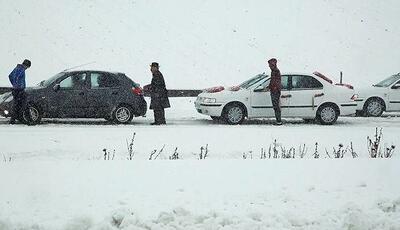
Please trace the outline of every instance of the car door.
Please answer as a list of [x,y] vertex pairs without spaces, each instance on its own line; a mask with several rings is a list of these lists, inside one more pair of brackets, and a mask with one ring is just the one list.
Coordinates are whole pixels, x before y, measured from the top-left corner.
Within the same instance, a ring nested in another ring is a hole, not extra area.
[[50,96],[49,105],[49,109],[51,114],[55,117],[86,117],[85,115],[87,111],[87,72],[78,72],[66,75],[55,82],[54,89]]
[[[268,85],[269,85],[270,79],[266,79],[252,90],[251,95],[250,104],[251,102],[251,111],[252,117],[273,117],[275,116],[272,104],[270,93],[267,89]],[[288,96],[288,84],[289,86],[288,76],[283,75],[281,80],[282,87],[280,105],[281,103],[281,110],[282,116],[286,116],[289,112],[289,106],[290,96]]]
[[109,73],[103,72],[90,72],[90,87],[88,91],[87,97],[88,105],[88,114],[92,117],[103,117],[110,112],[112,108],[118,104],[120,95],[123,95],[120,84],[117,78],[113,75]]
[[397,82],[389,88],[389,106],[388,111],[400,111],[400,81]]
[[319,105],[323,100],[324,96],[323,89],[323,85],[320,81],[315,78],[311,76],[305,75],[291,75],[290,80],[290,91],[289,93],[291,96],[289,107],[290,107],[290,117],[315,117],[316,111]]

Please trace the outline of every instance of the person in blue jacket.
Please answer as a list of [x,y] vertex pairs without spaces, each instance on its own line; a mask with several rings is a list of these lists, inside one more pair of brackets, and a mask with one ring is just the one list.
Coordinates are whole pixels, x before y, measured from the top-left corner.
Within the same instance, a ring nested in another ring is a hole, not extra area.
[[9,79],[12,85],[13,105],[13,107],[11,115],[10,124],[15,124],[15,120],[22,115],[23,114],[21,114],[25,106],[26,97],[25,92],[26,85],[25,78],[25,73],[26,69],[30,68],[31,64],[30,60],[25,59],[22,64],[18,64],[14,69],[9,75]]

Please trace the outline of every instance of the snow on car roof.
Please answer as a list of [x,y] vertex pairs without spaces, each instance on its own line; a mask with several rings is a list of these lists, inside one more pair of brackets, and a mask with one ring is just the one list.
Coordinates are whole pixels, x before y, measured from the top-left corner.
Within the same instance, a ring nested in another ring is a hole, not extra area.
[[119,74],[123,74],[125,73],[114,71],[99,70],[87,69],[84,69],[80,70],[69,70],[61,71],[66,73],[81,72],[103,72],[108,73]]

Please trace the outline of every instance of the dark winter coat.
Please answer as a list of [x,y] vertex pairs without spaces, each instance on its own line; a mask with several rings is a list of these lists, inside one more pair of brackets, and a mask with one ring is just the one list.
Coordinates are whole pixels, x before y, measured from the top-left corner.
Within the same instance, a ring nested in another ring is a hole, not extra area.
[[9,79],[11,84],[14,89],[18,89],[22,90],[25,89],[26,85],[25,78],[25,67],[22,65],[20,64],[19,63],[9,75]]
[[281,77],[280,70],[277,68],[275,68],[275,69],[271,71],[271,78],[269,86],[270,92],[280,92],[282,87],[281,82]]
[[150,109],[155,110],[155,109],[168,108],[170,107],[170,103],[168,97],[168,93],[162,73],[159,71],[155,71],[157,72],[153,73],[153,77],[149,88],[151,98]]

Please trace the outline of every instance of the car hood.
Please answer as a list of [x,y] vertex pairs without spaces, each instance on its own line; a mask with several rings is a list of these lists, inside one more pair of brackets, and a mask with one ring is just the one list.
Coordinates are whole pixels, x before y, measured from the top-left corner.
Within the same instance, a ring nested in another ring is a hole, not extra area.
[[387,93],[387,87],[379,87],[372,86],[368,87],[364,87],[359,89],[356,89],[356,94],[357,92],[358,96],[362,98],[372,96],[382,95],[386,93]]

